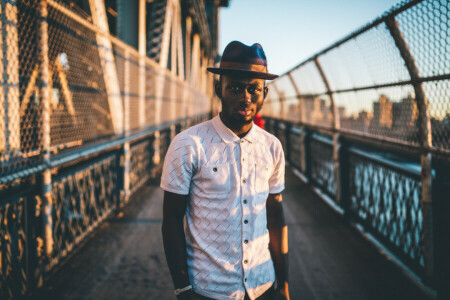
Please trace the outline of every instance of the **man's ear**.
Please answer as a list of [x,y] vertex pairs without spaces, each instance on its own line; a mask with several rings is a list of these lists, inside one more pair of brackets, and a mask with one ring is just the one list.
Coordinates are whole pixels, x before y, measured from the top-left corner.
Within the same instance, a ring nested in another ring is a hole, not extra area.
[[218,98],[219,97],[221,100],[222,96],[222,86],[220,80],[215,84],[215,92]]
[[267,86],[265,86],[264,89],[264,99],[265,99],[268,93],[268,89],[269,90]]

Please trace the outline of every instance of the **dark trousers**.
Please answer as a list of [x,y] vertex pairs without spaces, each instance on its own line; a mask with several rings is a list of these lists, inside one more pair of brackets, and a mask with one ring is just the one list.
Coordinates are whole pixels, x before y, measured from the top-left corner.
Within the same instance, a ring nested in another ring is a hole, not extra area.
[[[255,299],[260,300],[270,300],[274,299],[275,295],[275,291],[273,286],[270,288],[263,294],[257,298]],[[197,294],[196,295],[199,300],[213,300],[215,299],[207,297]],[[244,298],[244,300],[248,300],[250,299],[247,293],[247,291]]]

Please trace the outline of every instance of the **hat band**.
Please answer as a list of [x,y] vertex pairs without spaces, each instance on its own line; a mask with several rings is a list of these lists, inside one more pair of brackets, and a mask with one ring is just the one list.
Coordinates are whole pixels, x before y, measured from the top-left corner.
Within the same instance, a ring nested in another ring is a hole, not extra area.
[[245,64],[233,62],[227,62],[222,61],[220,64],[220,68],[235,69],[245,70],[258,72],[262,72],[267,73],[267,67],[263,65],[251,64]]

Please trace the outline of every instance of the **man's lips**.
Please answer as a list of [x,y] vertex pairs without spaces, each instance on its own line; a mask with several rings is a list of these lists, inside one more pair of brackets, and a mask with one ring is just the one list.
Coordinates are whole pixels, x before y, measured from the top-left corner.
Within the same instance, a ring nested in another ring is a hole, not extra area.
[[242,109],[244,110],[239,110],[238,113],[243,116],[247,116],[250,115],[251,111],[252,110],[248,110]]

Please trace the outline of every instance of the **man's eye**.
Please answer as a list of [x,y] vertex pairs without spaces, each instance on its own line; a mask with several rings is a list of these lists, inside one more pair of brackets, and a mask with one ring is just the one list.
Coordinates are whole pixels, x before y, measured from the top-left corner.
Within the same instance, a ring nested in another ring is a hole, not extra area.
[[240,92],[241,91],[241,87],[237,86],[232,86],[231,89],[233,92]]
[[261,89],[256,87],[249,87],[248,90],[249,93],[253,94],[257,94],[261,93]]

